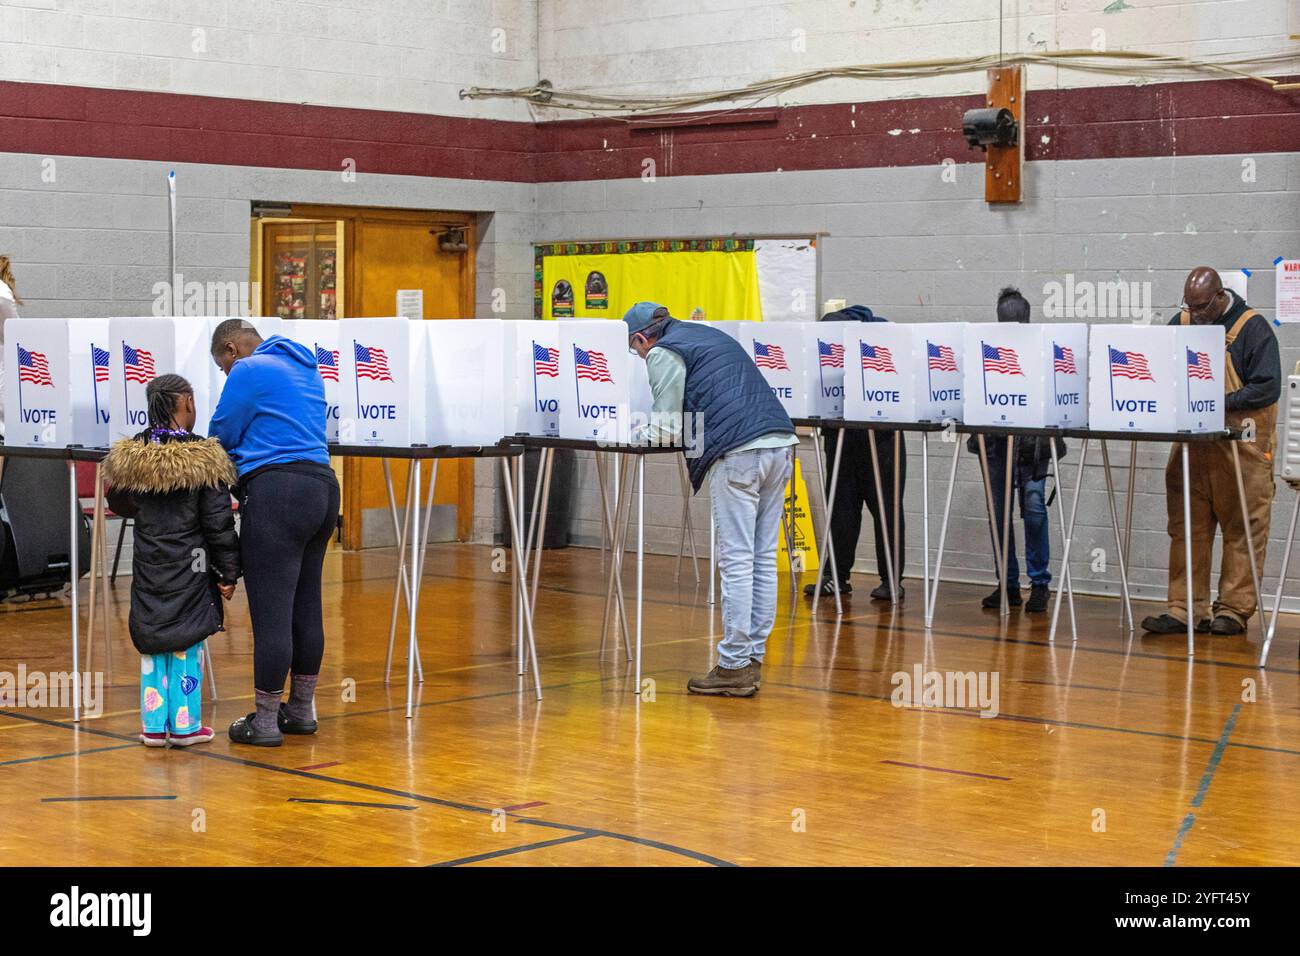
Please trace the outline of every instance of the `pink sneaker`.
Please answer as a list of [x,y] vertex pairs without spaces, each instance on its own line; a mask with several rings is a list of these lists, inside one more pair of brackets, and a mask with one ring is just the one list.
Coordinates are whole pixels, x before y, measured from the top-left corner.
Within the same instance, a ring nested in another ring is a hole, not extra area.
[[214,736],[214,732],[211,727],[203,726],[196,731],[183,735],[170,735],[169,739],[172,746],[177,746],[182,747],[200,743],[205,743],[211,741]]
[[165,747],[167,744],[168,735],[164,732],[159,733],[141,732],[140,739],[145,746],[152,747]]

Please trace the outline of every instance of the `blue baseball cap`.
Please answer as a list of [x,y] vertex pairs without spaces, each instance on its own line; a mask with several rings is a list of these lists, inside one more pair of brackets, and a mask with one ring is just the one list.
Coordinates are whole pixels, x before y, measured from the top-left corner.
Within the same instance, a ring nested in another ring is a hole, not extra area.
[[623,320],[627,325],[629,337],[670,316],[668,309],[664,306],[651,302],[638,302],[625,313]]

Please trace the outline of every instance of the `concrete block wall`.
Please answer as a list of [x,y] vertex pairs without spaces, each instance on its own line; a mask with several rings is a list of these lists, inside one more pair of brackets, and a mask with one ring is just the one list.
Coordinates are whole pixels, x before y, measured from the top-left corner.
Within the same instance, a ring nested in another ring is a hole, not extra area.
[[[1287,49],[1289,33],[1297,32],[1296,13],[1278,0],[1178,0],[1159,4],[1102,0],[799,0],[718,0],[704,5],[690,0],[613,4],[593,0],[539,0],[539,73],[558,89],[664,95],[733,88],[778,76],[828,68],[941,58],[1074,49],[1137,50],[1193,57]],[[973,93],[987,88],[982,72],[949,77],[869,82],[835,79],[787,92],[764,103],[785,105]],[[1132,83],[1134,79],[1032,65],[1028,77],[1031,90]]]
[[[678,237],[762,233],[801,235],[821,232],[821,295],[865,304],[894,321],[991,321],[998,289],[1016,284],[1030,301],[1039,322],[1049,283],[1134,281],[1148,283],[1156,322],[1173,314],[1187,272],[1195,265],[1250,269],[1249,302],[1270,316],[1274,300],[1272,259],[1300,247],[1300,153],[1255,156],[1173,157],[1026,164],[1025,203],[1012,209],[989,208],[982,199],[982,167],[957,166],[955,181],[946,181],[938,167],[913,167],[548,184],[538,186],[539,241],[612,238],[655,231]],[[1167,545],[1163,472],[1169,446],[1138,446],[1131,577],[1137,595],[1162,596],[1166,585]],[[991,581],[989,536],[978,460],[962,449],[944,569],[944,579]],[[1072,577],[1080,590],[1117,594],[1116,556],[1098,448],[1092,447],[1084,480]],[[675,463],[652,457],[647,466],[647,542],[652,551],[677,552],[681,504]],[[920,577],[921,471],[919,436],[909,436],[909,481],[904,501],[912,547],[905,573]],[[930,484],[933,538],[936,542],[952,447],[931,437]],[[580,541],[599,545],[598,497],[588,481],[580,484],[575,533]],[[1279,481],[1268,575],[1276,575],[1292,497]],[[1285,371],[1300,361],[1300,333],[1288,325],[1278,329]],[[700,554],[707,545],[707,498],[703,492],[692,505]],[[1120,491],[1127,487],[1128,445],[1109,448]],[[870,536],[863,534],[856,565],[861,575],[874,572]],[[1072,499],[1079,449],[1075,442],[1063,466]],[[817,474],[808,440],[801,453],[808,482]],[[1105,549],[1108,571],[1094,571],[1094,548]],[[1253,160],[1254,181],[1242,182],[1244,159]],[[1053,541],[1058,558],[1061,545],[1053,511]],[[1114,315],[1088,321],[1128,321]]]
[[510,119],[527,119],[527,109],[513,102],[464,102],[458,92],[469,85],[508,87],[529,85],[536,80],[536,13],[534,0],[316,0],[8,0],[0,6],[0,80],[56,83]]

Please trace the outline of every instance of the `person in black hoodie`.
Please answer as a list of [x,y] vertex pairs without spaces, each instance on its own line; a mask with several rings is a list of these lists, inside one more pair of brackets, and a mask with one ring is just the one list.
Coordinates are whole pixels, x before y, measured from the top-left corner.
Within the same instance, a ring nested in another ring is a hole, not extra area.
[[204,662],[203,640],[223,627],[222,597],[229,601],[242,570],[229,489],[235,480],[235,470],[220,442],[191,433],[196,417],[192,386],[181,376],[169,374],[154,378],[146,388],[149,427],[132,438],[116,442],[104,462],[108,504],[116,514],[135,520],[129,629],[134,646],[141,654],[141,741],[147,746],[186,746],[211,740],[214,732],[201,721],[201,690]]

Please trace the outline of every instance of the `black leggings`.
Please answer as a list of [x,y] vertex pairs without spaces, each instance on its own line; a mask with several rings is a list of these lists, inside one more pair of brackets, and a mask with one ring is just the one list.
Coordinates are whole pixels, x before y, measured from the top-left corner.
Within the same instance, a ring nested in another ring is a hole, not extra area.
[[324,651],[321,588],[322,563],[330,539],[337,527],[340,493],[336,478],[324,467],[318,471],[298,471],[271,468],[254,476],[244,484],[241,500],[241,554],[254,637],[254,688],[276,694],[283,690],[288,673],[318,675]]

